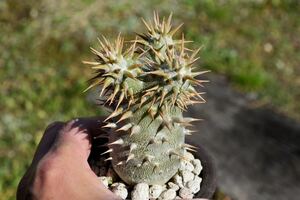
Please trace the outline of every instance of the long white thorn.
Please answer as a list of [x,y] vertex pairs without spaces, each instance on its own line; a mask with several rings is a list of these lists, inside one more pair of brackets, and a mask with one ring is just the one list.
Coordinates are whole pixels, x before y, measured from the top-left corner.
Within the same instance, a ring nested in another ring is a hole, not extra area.
[[118,166],[124,164],[124,162],[122,161],[118,162],[116,165]]
[[132,143],[130,146],[130,150],[129,151],[130,153],[137,148],[137,147],[136,143]]
[[121,131],[125,131],[129,130],[132,126],[132,125],[133,124],[129,123],[120,128],[116,130],[116,132]]
[[187,147],[184,147],[184,149],[189,150],[187,151],[197,152],[197,150]]
[[115,128],[118,126],[114,123],[109,123],[103,126],[101,127],[104,128]]
[[114,158],[110,157],[104,160],[105,161],[109,161],[113,159]]
[[178,155],[176,156],[181,157],[179,158],[187,161],[190,161],[190,159],[184,156],[179,153],[172,150],[170,152],[169,150],[169,155]]
[[176,123],[186,124],[196,121],[201,121],[202,119],[193,118],[189,117],[181,118],[182,119],[175,117],[177,118],[173,118],[173,121]]
[[124,140],[121,138],[117,140],[108,144],[108,146],[111,145],[120,145],[124,144]]
[[103,121],[105,122],[111,118],[115,117],[119,115],[123,112],[123,108],[121,107],[119,108],[113,112],[112,112],[110,116],[109,116]]
[[124,120],[133,116],[133,115],[132,111],[129,111],[125,112],[117,122],[118,123]]
[[183,146],[182,147],[196,148],[197,150],[198,147],[185,143],[181,145]]
[[108,149],[108,150],[100,154],[100,155],[104,155],[113,151],[113,149]]
[[125,95],[125,92],[122,91],[120,95],[119,100],[116,107],[117,109],[123,100]]
[[90,61],[82,61],[83,64],[93,65],[97,66],[95,65],[99,65],[102,63]]
[[193,135],[191,134],[198,131],[193,130],[185,129],[184,133],[186,134],[184,135]]
[[149,32],[151,31],[151,29],[146,21],[142,18],[141,19],[142,21],[146,27]]
[[130,154],[127,159],[126,162],[127,164],[127,162],[135,157],[134,154]]
[[131,136],[140,132],[140,128],[141,129],[139,125],[134,125],[131,130],[130,136]]

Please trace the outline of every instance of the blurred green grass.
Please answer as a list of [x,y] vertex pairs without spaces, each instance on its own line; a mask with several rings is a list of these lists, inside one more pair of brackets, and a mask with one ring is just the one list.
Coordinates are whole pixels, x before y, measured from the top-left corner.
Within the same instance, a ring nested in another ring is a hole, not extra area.
[[89,103],[82,92],[87,85],[86,81],[90,76],[90,70],[81,64],[81,60],[92,58],[88,46],[95,46],[97,36],[104,34],[110,37],[120,31],[132,38],[134,30],[141,30],[142,26],[139,17],[150,18],[153,10],[157,10],[161,15],[168,14],[173,11],[176,25],[183,21],[185,25],[183,29],[187,38],[195,40],[194,46],[204,45],[204,49],[201,54],[202,59],[199,64],[204,68],[227,75],[233,86],[257,97],[261,103],[274,107],[278,111],[299,119],[300,115],[300,66],[300,4],[292,0],[255,0],[249,1],[199,0],[154,0],[150,1],[126,0],[122,1],[70,0],[49,0],[33,1],[4,0],[0,2],[0,105],[1,114],[0,121],[0,198],[7,199],[14,199],[16,188],[19,180],[30,163],[32,156],[45,127],[51,122],[58,120],[63,121],[74,117],[100,114],[100,109]]

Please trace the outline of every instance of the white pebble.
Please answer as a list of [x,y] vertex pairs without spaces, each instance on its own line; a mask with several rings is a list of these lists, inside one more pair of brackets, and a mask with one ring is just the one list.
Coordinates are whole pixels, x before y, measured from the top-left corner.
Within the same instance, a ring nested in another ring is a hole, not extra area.
[[173,178],[174,183],[180,187],[182,187],[180,188],[184,187],[183,183],[182,178],[179,174],[175,174],[175,176]]
[[181,188],[179,192],[179,196],[184,199],[192,199],[193,197],[193,193],[187,188]]
[[163,191],[159,198],[161,200],[171,200],[175,199],[176,195],[176,191],[172,189],[168,189],[168,190]]
[[179,190],[180,187],[176,184],[172,182],[168,182],[168,184],[169,188],[175,190],[175,191]]
[[191,172],[187,170],[185,170],[181,171],[181,173],[184,186],[188,181],[190,181],[194,179],[194,174]]
[[136,185],[135,185],[134,189],[132,191],[131,196],[132,200],[148,200],[149,198],[149,185],[145,183],[140,183]]
[[159,185],[152,185],[149,190],[150,199],[155,199],[159,197],[163,190],[164,189],[163,186]]
[[186,187],[191,190],[192,193],[195,194],[200,190],[200,182],[196,180],[192,180],[188,182],[187,181]]
[[112,188],[117,187],[125,187],[126,189],[126,185],[124,183],[120,182],[115,182],[117,183],[113,183],[111,186]]
[[108,183],[109,185],[108,181],[108,177],[102,176],[97,178],[103,183],[106,188],[108,188]]
[[192,171],[194,170],[194,166],[189,162],[187,162],[186,167],[187,170]]
[[179,170],[186,170],[193,171],[194,169],[194,168],[193,164],[188,161],[184,161],[186,160],[182,161],[181,162]]
[[200,185],[202,181],[202,178],[198,176],[195,176],[194,180],[198,182]]
[[111,191],[118,196],[123,199],[126,199],[127,195],[128,197],[128,192],[124,184],[122,183],[115,183],[111,185]]
[[185,152],[184,155],[186,157],[190,160],[194,160],[194,158],[193,154],[189,152]]
[[194,159],[196,160],[192,160],[191,163],[193,164],[194,168],[193,173],[197,175],[199,175],[201,173],[202,169],[201,161],[198,159]]

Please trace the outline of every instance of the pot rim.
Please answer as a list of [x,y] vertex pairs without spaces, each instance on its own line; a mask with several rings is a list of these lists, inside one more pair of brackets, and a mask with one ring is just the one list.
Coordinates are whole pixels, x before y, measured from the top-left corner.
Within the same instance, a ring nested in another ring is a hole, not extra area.
[[211,199],[216,191],[217,183],[216,169],[213,157],[209,154],[207,150],[200,144],[197,144],[188,140],[188,143],[197,147],[197,152],[192,153],[195,157],[201,161],[202,169],[200,176],[202,179],[200,190],[199,192],[195,194],[194,198],[202,198]]

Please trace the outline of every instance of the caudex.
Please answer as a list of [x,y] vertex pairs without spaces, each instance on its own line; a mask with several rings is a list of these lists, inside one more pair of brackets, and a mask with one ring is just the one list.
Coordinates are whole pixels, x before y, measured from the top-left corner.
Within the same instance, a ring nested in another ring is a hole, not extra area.
[[106,145],[109,149],[101,154],[109,154],[108,160],[110,160],[114,169],[121,179],[129,184],[145,182],[149,184],[164,184],[177,172],[181,161],[188,159],[184,155],[184,151],[195,151],[195,147],[185,143],[185,136],[193,133],[190,129],[191,123],[200,119],[184,117],[182,113],[192,104],[205,102],[200,93],[196,91],[195,86],[200,86],[208,80],[200,80],[195,77],[203,74],[208,71],[197,71],[198,67],[193,64],[200,58],[196,56],[201,48],[194,50],[188,49],[185,45],[191,41],[185,40],[183,33],[180,39],[173,38],[182,25],[173,28],[171,23],[172,14],[166,19],[162,19],[154,12],[153,22],[146,22],[143,18],[142,21],[146,27],[146,33],[137,34],[136,38],[124,48],[124,38],[119,34],[115,42],[110,42],[103,36],[99,41],[100,46],[98,50],[90,48],[95,56],[95,61],[82,61],[86,64],[91,65],[96,75],[91,80],[91,84],[87,89],[98,87],[105,106],[112,110],[111,114],[105,119],[102,129],[108,132],[109,141]]

